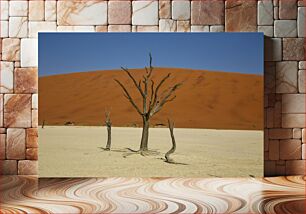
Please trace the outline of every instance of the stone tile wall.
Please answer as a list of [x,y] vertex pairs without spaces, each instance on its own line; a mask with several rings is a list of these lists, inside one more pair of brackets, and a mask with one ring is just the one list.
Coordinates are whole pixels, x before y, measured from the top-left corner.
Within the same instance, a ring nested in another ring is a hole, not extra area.
[[304,41],[305,33],[305,1],[291,0],[161,0],[107,0],[29,0],[0,0],[0,27],[0,56],[1,60],[0,73],[0,174],[36,175],[38,171],[38,165],[37,154],[38,150],[37,113],[38,104],[37,87],[37,38],[38,32],[174,32],[262,32],[266,35],[265,42],[265,93],[264,97],[265,109],[264,167],[266,176],[282,175],[305,174],[306,151],[305,106],[305,45]]

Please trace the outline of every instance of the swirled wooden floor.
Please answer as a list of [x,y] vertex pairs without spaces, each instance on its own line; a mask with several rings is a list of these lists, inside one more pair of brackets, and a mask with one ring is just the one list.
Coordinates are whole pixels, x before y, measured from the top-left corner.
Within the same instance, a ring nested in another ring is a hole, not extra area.
[[246,178],[206,178],[201,179],[175,178],[82,178],[38,179],[34,177],[26,176],[2,176],[0,180],[1,191],[0,195],[1,199],[1,213],[122,213],[175,213],[264,213],[292,213],[294,214],[305,213],[305,177],[299,176],[267,178],[262,179]]

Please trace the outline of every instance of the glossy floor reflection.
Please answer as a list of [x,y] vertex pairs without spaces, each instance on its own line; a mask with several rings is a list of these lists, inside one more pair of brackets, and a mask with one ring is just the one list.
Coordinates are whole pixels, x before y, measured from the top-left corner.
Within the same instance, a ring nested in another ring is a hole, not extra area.
[[1,191],[0,195],[1,199],[1,213],[118,213],[172,213],[176,212],[187,213],[234,213],[292,213],[294,214],[305,213],[305,177],[299,176],[267,178],[262,179],[246,178],[145,178],[79,178],[39,179],[29,176],[2,176],[0,180]]

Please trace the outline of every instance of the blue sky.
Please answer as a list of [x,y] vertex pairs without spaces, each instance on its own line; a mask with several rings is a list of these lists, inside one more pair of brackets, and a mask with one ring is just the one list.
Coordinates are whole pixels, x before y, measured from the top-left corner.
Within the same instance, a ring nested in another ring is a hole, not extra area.
[[143,68],[148,65],[148,55],[151,51],[153,59],[153,66],[158,67],[167,67],[199,69],[259,74],[263,74],[263,47],[264,37],[262,33],[39,33],[39,75],[42,76],[78,72],[83,72],[97,70],[106,70],[119,69],[121,66],[129,68]]

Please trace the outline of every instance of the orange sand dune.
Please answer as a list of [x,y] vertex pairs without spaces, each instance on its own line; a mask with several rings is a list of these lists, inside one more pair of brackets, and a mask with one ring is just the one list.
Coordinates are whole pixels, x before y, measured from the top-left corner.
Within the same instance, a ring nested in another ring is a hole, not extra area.
[[[166,124],[168,118],[174,121],[176,127],[189,128],[234,129],[258,130],[263,128],[263,77],[258,75],[223,72],[216,72],[200,70],[165,68],[155,68],[153,78],[157,82],[168,73],[171,73],[171,77],[167,82],[167,86],[171,85],[177,82],[184,82],[182,87],[177,92],[177,98],[172,102],[167,104],[151,121],[151,125]],[[136,102],[141,106],[141,99],[138,91],[134,88],[132,83],[124,72],[120,70],[112,70],[110,71],[102,71],[84,72],[50,76],[39,78],[39,125],[44,120],[46,125],[63,125],[67,122],[71,122],[77,125],[100,125],[104,124],[104,111],[106,108],[111,110],[111,118],[114,126],[141,126],[141,118],[123,95],[122,91],[114,80],[117,79],[121,81],[126,85],[132,95],[136,98]],[[144,71],[143,69],[131,69],[132,74],[138,79],[141,77]]]

